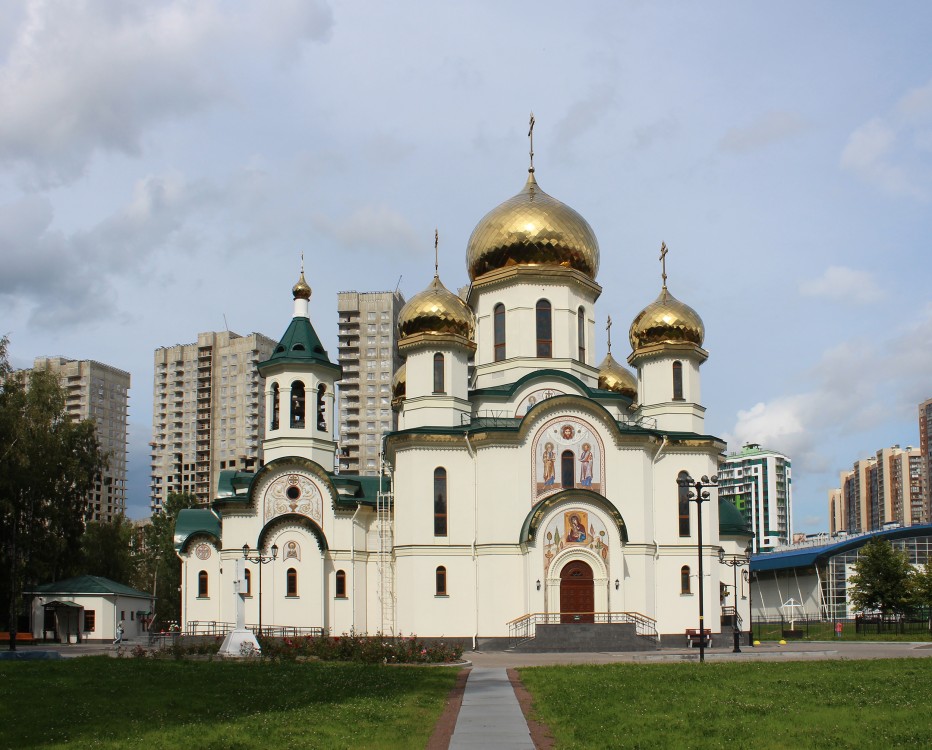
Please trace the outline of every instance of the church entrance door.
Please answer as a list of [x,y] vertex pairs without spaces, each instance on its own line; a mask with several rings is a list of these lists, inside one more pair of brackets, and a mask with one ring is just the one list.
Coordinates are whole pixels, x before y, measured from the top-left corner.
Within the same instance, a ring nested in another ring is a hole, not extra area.
[[561,570],[560,595],[560,623],[586,622],[590,623],[594,622],[594,578],[592,569],[586,562],[575,560],[566,564]]

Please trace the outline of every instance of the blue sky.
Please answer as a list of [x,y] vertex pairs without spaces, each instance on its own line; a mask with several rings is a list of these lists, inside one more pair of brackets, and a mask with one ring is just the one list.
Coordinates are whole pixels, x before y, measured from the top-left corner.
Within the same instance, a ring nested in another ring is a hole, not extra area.
[[450,289],[466,284],[465,247],[471,230],[485,212],[521,189],[527,173],[527,115],[535,113],[535,164],[540,187],[587,217],[602,251],[598,316],[616,321],[613,353],[627,355],[622,330],[659,291],[659,245],[667,242],[670,291],[701,313],[707,328],[703,389],[709,431],[727,438],[732,451],[753,440],[793,458],[796,530],[827,529],[827,491],[853,462],[889,444],[918,444],[917,402],[932,396],[932,306],[929,295],[932,180],[932,4],[903,3],[561,2],[328,3],[300,0],[252,4],[215,1],[7,2],[0,5],[0,329],[10,334],[13,363],[23,368],[43,354],[96,359],[132,372],[129,514],[146,515],[154,348],[195,341],[199,331],[223,329],[279,337],[291,315],[290,288],[305,252],[314,326],[336,358],[336,291],[401,289],[408,297],[426,287],[433,272],[433,230],[440,228],[440,275]]

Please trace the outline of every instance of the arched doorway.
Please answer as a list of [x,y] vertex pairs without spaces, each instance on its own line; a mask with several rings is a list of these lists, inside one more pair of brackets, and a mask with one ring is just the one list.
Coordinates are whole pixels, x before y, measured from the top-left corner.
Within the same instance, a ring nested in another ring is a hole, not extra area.
[[560,601],[561,623],[585,622],[590,623],[594,622],[594,577],[592,568],[586,563],[580,560],[574,560],[567,563],[560,572]]

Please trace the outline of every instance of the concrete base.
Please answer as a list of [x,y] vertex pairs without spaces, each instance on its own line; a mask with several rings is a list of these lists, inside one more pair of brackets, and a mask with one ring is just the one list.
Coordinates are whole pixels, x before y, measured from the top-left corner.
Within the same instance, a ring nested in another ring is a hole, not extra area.
[[245,629],[235,629],[226,635],[222,643],[218,653],[221,657],[230,658],[243,658],[261,654],[261,649],[252,631]]
[[653,651],[659,647],[654,639],[637,636],[635,624],[626,624],[565,623],[559,624],[536,625],[536,637],[520,644],[513,650],[523,652],[612,652]]

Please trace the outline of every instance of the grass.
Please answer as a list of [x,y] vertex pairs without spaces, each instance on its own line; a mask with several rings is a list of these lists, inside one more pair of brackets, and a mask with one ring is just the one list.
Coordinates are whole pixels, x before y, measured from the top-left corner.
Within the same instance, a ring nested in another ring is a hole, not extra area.
[[932,658],[866,661],[849,661],[726,663],[630,664],[526,668],[520,671],[523,682],[533,695],[535,713],[552,730],[558,748],[730,748],[741,746],[766,749],[900,747],[932,748]]
[[185,747],[232,750],[292,748],[424,748],[456,677],[456,668],[426,668],[336,663],[200,662],[91,657],[42,662],[0,662],[0,748],[111,748],[142,747],[150,750]]

